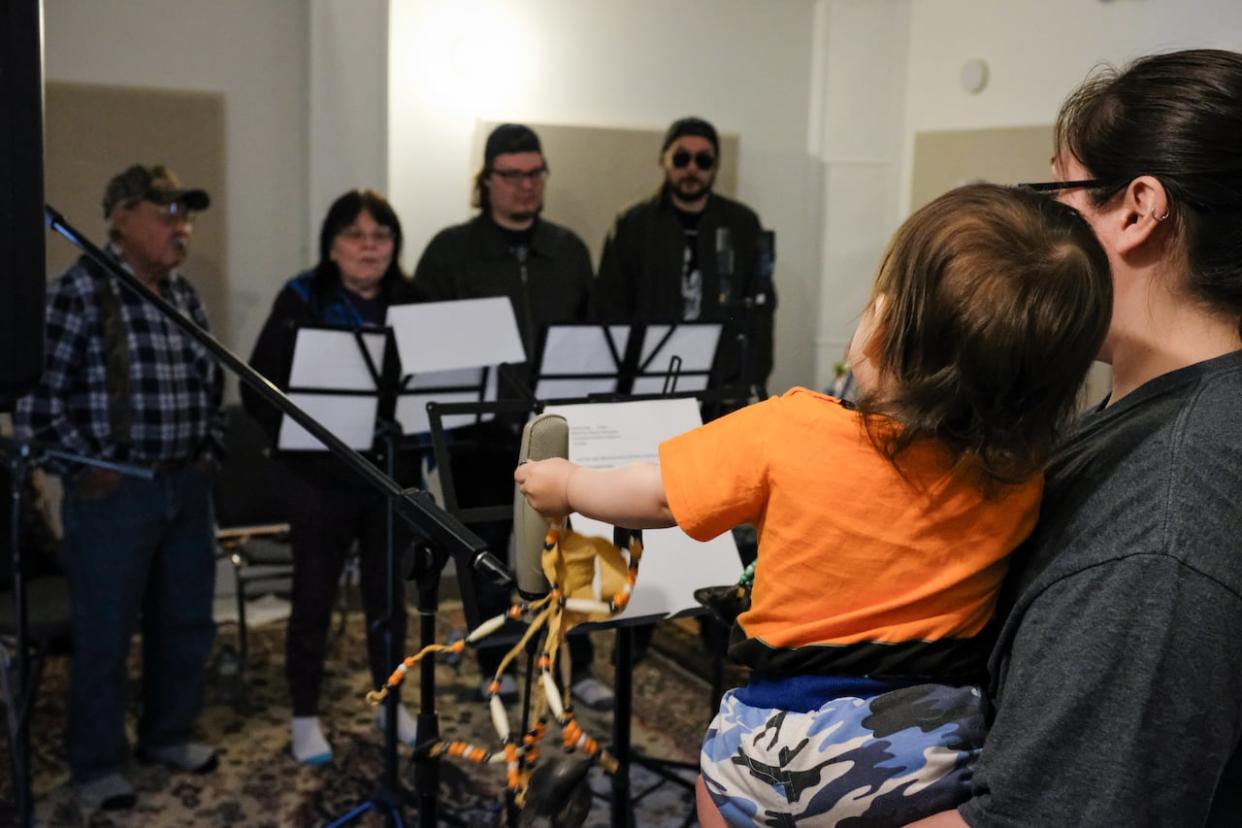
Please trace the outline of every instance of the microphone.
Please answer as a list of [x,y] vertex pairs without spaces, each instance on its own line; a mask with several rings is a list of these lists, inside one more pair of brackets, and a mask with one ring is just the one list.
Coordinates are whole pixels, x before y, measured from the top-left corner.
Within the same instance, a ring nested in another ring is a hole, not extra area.
[[[515,482],[514,493],[514,520],[515,570],[518,592],[525,600],[535,600],[545,595],[551,590],[542,570],[542,557],[547,529],[546,519],[527,504]],[[542,460],[556,457],[567,458],[569,430],[566,418],[555,414],[543,414],[528,421],[523,430],[519,452],[519,463],[529,460]]]

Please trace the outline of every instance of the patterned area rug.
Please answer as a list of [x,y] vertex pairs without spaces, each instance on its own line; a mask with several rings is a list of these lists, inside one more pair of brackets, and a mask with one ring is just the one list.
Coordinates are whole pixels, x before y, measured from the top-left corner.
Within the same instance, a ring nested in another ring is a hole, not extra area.
[[[131,811],[84,813],[72,794],[65,757],[64,729],[69,659],[55,657],[47,663],[32,724],[37,825],[46,826],[319,826],[350,810],[373,795],[384,766],[382,737],[363,698],[368,685],[361,614],[351,613],[330,657],[321,714],[336,757],[330,765],[314,769],[295,762],[289,752],[290,711],[283,671],[283,623],[251,629],[246,711],[241,713],[234,704],[234,682],[227,674],[236,629],[228,624],[220,629],[206,709],[200,720],[200,738],[220,749],[221,766],[214,774],[195,776],[135,765],[127,771],[138,792],[138,805]],[[708,721],[708,685],[684,669],[667,651],[699,652],[697,637],[672,624],[662,625],[655,649],[634,671],[633,744],[648,755],[696,763],[700,739]],[[470,826],[503,825],[503,769],[450,762],[441,765],[440,808]],[[476,662],[469,655],[456,666],[437,666],[438,702],[442,730],[480,745],[494,741],[486,706],[474,700],[480,678]],[[645,828],[688,824],[694,797],[678,785],[665,784],[636,804],[636,824]],[[7,753],[0,760],[0,824],[11,824],[13,793]],[[596,675],[611,685],[611,632],[596,633]],[[585,730],[605,744],[610,741],[612,714],[579,713]],[[441,631],[463,627],[459,605],[444,607],[437,622]],[[587,826],[609,826],[610,804],[597,795]],[[659,780],[641,767],[631,773],[631,791],[640,794]],[[135,642],[131,671],[131,698],[137,698],[141,643]],[[592,771],[592,788],[607,793],[611,781],[597,769]],[[407,752],[402,752],[401,773],[405,786],[414,788]],[[372,811],[353,824],[379,827],[385,820]],[[416,714],[417,689],[411,684],[402,696]],[[412,804],[402,812],[408,824],[418,824]],[[510,711],[516,726],[520,713],[514,706]],[[411,612],[411,642],[417,639]]]

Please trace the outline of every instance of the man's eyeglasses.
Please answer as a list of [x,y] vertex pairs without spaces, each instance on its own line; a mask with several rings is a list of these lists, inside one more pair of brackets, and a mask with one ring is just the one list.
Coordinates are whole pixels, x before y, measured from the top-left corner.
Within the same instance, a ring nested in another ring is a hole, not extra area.
[[378,245],[393,242],[395,237],[391,229],[383,227],[369,233],[357,227],[349,227],[340,231],[338,236],[352,243],[361,243],[368,241]]
[[671,165],[677,169],[686,169],[692,161],[700,171],[709,171],[714,168],[716,160],[712,153],[705,151],[700,151],[693,154],[686,150],[678,150],[671,157]]
[[184,223],[188,225],[193,223],[196,214],[183,202],[176,202],[162,203],[141,198],[129,204],[130,208],[145,201],[155,207],[155,217],[161,222],[170,226]]
[[508,185],[516,185],[522,182],[528,182],[532,184],[540,183],[548,177],[549,169],[545,166],[527,171],[493,169],[493,173]]

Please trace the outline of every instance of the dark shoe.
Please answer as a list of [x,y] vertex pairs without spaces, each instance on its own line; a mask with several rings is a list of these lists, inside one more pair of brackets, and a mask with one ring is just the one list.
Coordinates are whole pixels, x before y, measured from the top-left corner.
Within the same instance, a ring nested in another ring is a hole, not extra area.
[[131,809],[136,803],[136,796],[132,785],[119,773],[111,773],[88,782],[75,785],[75,794],[80,804],[87,810],[103,810],[110,811]]
[[613,709],[615,702],[615,695],[610,688],[592,676],[587,676],[572,683],[572,698],[592,710],[600,712],[605,712]]

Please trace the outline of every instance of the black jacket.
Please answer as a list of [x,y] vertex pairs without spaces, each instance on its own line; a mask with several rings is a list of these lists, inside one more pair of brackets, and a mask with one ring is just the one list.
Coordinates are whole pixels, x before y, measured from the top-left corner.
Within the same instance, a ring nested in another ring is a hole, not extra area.
[[414,274],[414,291],[421,301],[440,301],[507,296],[511,301],[522,339],[531,357],[540,327],[550,324],[585,321],[588,316],[591,288],[593,279],[589,253],[581,239],[568,229],[542,219],[536,220],[526,261],[521,263],[511,250],[501,229],[484,213],[470,221],[444,229],[431,240],[419,261]]
[[[714,373],[718,382],[735,382],[741,378],[740,356],[735,337],[747,327],[744,299],[752,299],[750,330],[751,382],[764,384],[772,368],[774,291],[769,278],[759,267],[759,236],[761,228],[757,214],[741,203],[711,193],[698,224],[698,262],[703,275],[703,294],[700,320],[726,322]],[[684,248],[683,227],[664,187],[658,194],[619,213],[606,239],[595,288],[595,314],[603,322],[677,322],[683,319],[681,288]],[[716,250],[717,228],[729,228],[734,260],[732,278],[722,278]]]

